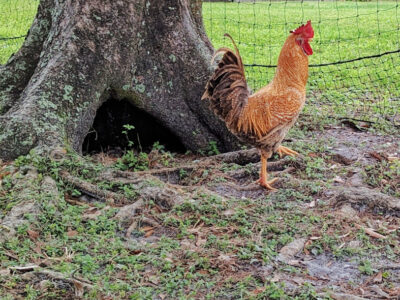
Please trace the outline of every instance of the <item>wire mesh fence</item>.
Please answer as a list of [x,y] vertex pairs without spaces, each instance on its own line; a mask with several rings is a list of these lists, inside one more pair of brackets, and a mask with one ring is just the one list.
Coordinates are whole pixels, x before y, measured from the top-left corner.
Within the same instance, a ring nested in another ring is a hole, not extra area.
[[301,1],[265,1],[243,0],[226,2],[204,2],[203,13],[206,30],[215,47],[229,46],[230,42],[222,37],[225,32],[230,33],[237,42],[245,63],[248,80],[251,87],[257,89],[267,84],[273,77],[279,52],[290,30],[311,19],[316,33],[312,45],[315,54],[310,57],[310,75],[308,83],[308,103],[305,111],[311,114],[318,112],[334,117],[350,118],[390,125],[400,125],[400,14],[399,1]]
[[34,19],[39,2],[39,0],[0,0],[0,64],[5,63],[8,58],[19,49]]
[[[352,118],[382,124],[400,126],[400,0],[386,1],[341,1],[337,0],[325,1],[317,0],[311,1],[234,0],[225,2],[203,2],[203,15],[206,31],[215,48],[229,45],[229,41],[223,37],[224,33],[230,33],[237,42],[245,63],[249,85],[255,90],[267,84],[273,77],[279,52],[290,30],[311,19],[315,32],[313,44],[314,53],[310,58],[310,75],[308,83],[308,100],[305,113],[314,114],[318,112],[327,116],[342,118]],[[19,49],[35,16],[39,0],[0,0],[0,63],[5,63],[11,54]]]

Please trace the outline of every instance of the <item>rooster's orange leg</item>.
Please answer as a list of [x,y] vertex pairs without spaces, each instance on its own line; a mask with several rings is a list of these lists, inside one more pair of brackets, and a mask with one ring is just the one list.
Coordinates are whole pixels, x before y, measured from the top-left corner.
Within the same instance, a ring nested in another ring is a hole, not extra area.
[[267,180],[268,176],[267,171],[267,160],[268,156],[267,156],[261,152],[261,167],[260,178],[258,181],[258,182],[261,186],[265,188],[273,191],[276,190],[275,188],[271,186],[278,178],[275,178],[269,181]]
[[281,158],[282,158],[283,155],[285,155],[294,156],[292,157],[299,155],[299,153],[293,150],[286,147],[280,145],[276,151]]

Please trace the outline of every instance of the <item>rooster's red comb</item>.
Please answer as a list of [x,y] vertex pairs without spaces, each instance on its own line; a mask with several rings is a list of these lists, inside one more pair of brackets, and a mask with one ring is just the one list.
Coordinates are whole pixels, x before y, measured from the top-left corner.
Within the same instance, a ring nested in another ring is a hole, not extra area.
[[291,33],[296,34],[301,34],[309,38],[312,38],[314,35],[314,31],[311,24],[311,20],[309,20],[304,26],[304,24],[297,28],[297,29],[290,31]]

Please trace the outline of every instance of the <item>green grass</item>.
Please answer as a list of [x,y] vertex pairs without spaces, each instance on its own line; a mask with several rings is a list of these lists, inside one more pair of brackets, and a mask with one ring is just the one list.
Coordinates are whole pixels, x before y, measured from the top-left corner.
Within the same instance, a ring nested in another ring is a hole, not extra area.
[[[153,234],[154,241],[146,238],[140,215],[137,219],[138,225],[129,237],[125,237],[125,231],[130,222],[124,225],[113,218],[119,208],[95,201],[84,205],[71,204],[70,200],[79,196],[58,176],[61,170],[66,170],[75,176],[99,184],[99,174],[105,170],[103,166],[73,155],[60,162],[51,161],[32,154],[15,160],[14,165],[0,170],[1,183],[0,196],[0,216],[4,216],[15,206],[32,199],[39,205],[37,215],[27,214],[25,223],[18,226],[16,235],[0,243],[0,270],[33,263],[40,265],[44,269],[59,272],[66,276],[82,278],[94,286],[85,292],[84,299],[102,299],[108,296],[114,299],[151,299],[156,297],[171,299],[330,299],[321,295],[317,297],[313,286],[308,284],[304,267],[276,264],[276,258],[281,248],[296,239],[318,237],[307,243],[306,250],[316,257],[321,254],[331,255],[336,260],[350,258],[358,263],[354,267],[366,279],[377,272],[373,259],[394,262],[399,254],[398,232],[384,233],[388,238],[384,240],[374,239],[354,227],[353,220],[342,219],[324,197],[325,184],[331,182],[337,170],[330,168],[333,163],[328,156],[329,142],[320,140],[315,143],[297,143],[296,147],[308,158],[296,172],[299,179],[304,179],[301,184],[296,181],[285,181],[285,188],[256,199],[225,197],[208,193],[200,187],[187,199],[170,210],[163,210],[150,199],[146,200],[147,205],[142,214],[159,222],[161,226]],[[17,299],[16,294],[27,299],[72,299],[73,289],[61,281],[48,281],[46,285],[17,272],[7,275],[0,275],[0,299]],[[288,291],[281,280],[274,284],[273,274],[263,273],[264,267],[275,265],[284,276],[304,278],[306,282],[295,292]],[[53,177],[59,189],[58,198],[41,189],[43,178],[49,175]],[[363,221],[373,220],[385,226],[398,224],[398,220],[363,212]],[[25,187],[29,185],[31,193],[27,193],[15,178],[22,177],[33,166],[37,168],[38,176],[24,180]],[[213,175],[218,171],[227,171],[244,167],[232,164],[210,166]],[[117,186],[103,181],[102,188],[122,192],[127,185]],[[397,283],[396,278],[383,269],[389,278],[385,278],[386,288]],[[312,200],[319,200],[315,208],[308,207]],[[351,248],[349,242],[358,241],[357,249]],[[317,151],[321,154],[320,158],[307,155]],[[308,168],[313,169],[314,176],[308,176]]]
[[[310,64],[330,63],[383,53],[400,49],[400,10],[398,1],[347,2],[337,1],[308,1],[301,3],[301,1],[276,1],[272,2],[212,3],[203,3],[203,14],[206,30],[215,48],[223,46],[231,46],[229,41],[222,36],[225,32],[230,33],[239,44],[239,48],[246,64],[275,65],[282,45],[290,30],[295,28],[308,19],[312,19],[315,35],[312,45],[315,54],[310,57]],[[349,63],[310,68],[310,75],[308,89],[308,104],[305,109],[305,113],[314,116],[318,113],[323,118],[327,115],[339,117],[354,117],[377,122],[390,128],[393,123],[400,124],[400,56],[398,53],[371,59],[366,59]],[[0,38],[25,35],[35,15],[39,0],[0,0]],[[257,89],[269,82],[273,76],[275,68],[247,67],[247,77],[251,88]],[[0,63],[5,63],[12,53],[18,50],[24,39],[0,40]]]
[[4,64],[12,54],[18,51],[24,40],[24,38],[13,39],[9,40],[3,40],[6,38],[11,38],[25,36],[31,25],[35,16],[39,2],[38,0],[0,0],[0,64]]

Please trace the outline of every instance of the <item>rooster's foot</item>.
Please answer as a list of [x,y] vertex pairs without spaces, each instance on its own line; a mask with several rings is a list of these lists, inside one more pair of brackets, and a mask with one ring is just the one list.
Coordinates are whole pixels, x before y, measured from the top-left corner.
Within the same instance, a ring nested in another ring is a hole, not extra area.
[[274,182],[275,182],[280,178],[276,178],[269,180],[270,181],[264,179],[264,181],[261,177],[257,182],[259,185],[267,189],[272,191],[276,191],[277,189],[271,186]]
[[293,150],[283,146],[279,146],[276,152],[277,152],[281,159],[282,157],[282,156],[286,155],[293,156],[293,157],[299,155],[299,153]]

